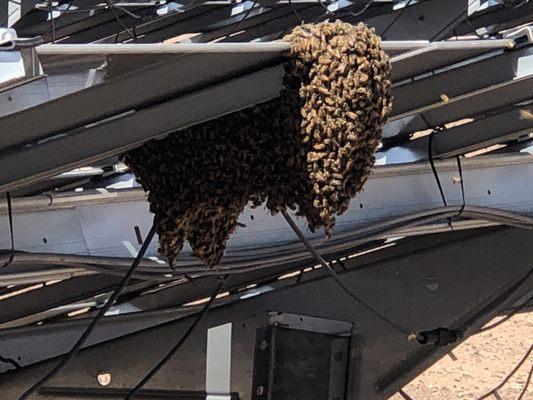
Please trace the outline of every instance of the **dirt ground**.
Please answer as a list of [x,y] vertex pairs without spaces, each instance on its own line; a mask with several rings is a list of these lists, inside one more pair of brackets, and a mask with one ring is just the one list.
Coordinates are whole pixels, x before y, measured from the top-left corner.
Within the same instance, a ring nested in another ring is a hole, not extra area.
[[[533,312],[514,316],[511,320],[494,329],[477,335],[468,340],[452,351],[458,360],[454,361],[450,356],[446,356],[405,387],[403,390],[414,400],[436,399],[445,400],[470,399],[474,400],[488,392],[501,382],[525,354],[533,342]],[[513,400],[517,399],[525,384],[529,371],[533,364],[533,353],[518,372],[498,393],[502,400]],[[531,382],[525,395],[521,400],[533,400],[533,382]],[[388,400],[403,400],[402,396],[397,394]],[[489,396],[486,400],[498,400],[493,396]]]

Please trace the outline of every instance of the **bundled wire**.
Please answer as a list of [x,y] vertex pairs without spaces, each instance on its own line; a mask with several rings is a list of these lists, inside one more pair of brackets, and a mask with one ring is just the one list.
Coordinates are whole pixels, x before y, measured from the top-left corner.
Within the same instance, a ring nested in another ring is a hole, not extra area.
[[[358,246],[374,241],[396,236],[401,236],[413,228],[445,220],[455,216],[462,210],[462,217],[485,221],[525,229],[533,229],[533,218],[505,211],[485,207],[471,206],[447,206],[408,214],[353,230],[338,232],[330,239],[316,239],[309,242],[323,254],[350,254]],[[301,265],[311,262],[312,258],[307,251],[301,249],[299,242],[291,242],[286,244],[228,252],[220,266],[213,270],[205,267],[202,262],[191,258],[175,261],[175,268],[159,264],[151,260],[141,260],[133,276],[140,279],[159,281],[166,281],[171,278],[189,275],[196,277],[213,275],[240,274],[286,264],[297,263]],[[129,258],[85,256],[79,255],[14,252],[13,264],[35,264],[82,268],[101,273],[123,276],[133,261]],[[10,255],[0,255],[0,261],[9,259]]]
[[[487,393],[476,400],[483,400],[491,396],[503,387],[518,371],[524,364],[528,359],[533,350],[533,344],[532,344],[522,358],[508,375],[495,387]],[[527,390],[529,384],[531,380],[531,376],[532,372],[530,371],[529,375],[524,388],[518,400],[522,399]]]
[[530,304],[528,303],[533,300],[533,295],[532,295],[520,305],[515,308],[511,312],[501,319],[491,324],[483,326],[479,331],[479,333],[481,333],[494,329],[508,321],[514,316],[521,311]]

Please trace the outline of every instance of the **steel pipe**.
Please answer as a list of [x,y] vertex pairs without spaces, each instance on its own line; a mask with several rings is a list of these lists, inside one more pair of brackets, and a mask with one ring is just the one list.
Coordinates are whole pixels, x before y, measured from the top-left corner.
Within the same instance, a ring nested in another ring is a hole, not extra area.
[[[290,49],[290,43],[279,41],[272,42],[238,43],[190,43],[165,44],[45,44],[36,48],[38,54],[43,56],[54,55],[108,55],[112,54],[133,55],[156,54],[183,54],[248,52],[252,53],[271,52],[283,52]],[[514,46],[514,39],[504,40],[480,40],[437,42],[431,42],[424,40],[400,41],[382,41],[382,48],[387,51],[404,51],[421,49],[442,50],[506,48]]]

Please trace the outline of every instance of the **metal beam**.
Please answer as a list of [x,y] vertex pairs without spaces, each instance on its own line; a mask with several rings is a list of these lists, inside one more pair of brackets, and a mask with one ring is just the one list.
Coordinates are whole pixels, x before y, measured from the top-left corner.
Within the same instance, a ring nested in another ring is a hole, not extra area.
[[[135,236],[134,225],[144,234],[149,228],[152,220],[143,190],[137,189],[102,192],[103,190],[19,199],[13,201],[16,231],[16,250],[34,252],[81,254],[122,257],[133,257],[125,243],[129,243],[137,252],[139,247]],[[321,232],[311,233],[305,227],[305,221],[299,221],[306,234],[320,246],[326,248],[335,243],[336,237],[388,219],[415,212],[441,206],[442,201],[429,164],[425,163],[377,166],[365,186],[365,190],[352,200],[351,207],[337,219],[336,228],[331,239],[325,241]],[[462,161],[466,204],[491,207],[515,212],[529,214],[533,213],[533,185],[524,185],[533,173],[533,155],[470,158]],[[250,258],[250,253],[243,254],[242,249],[259,249],[276,245],[285,245],[293,243],[293,235],[281,216],[273,216],[262,208],[246,208],[239,221],[247,226],[237,230],[228,243],[227,261],[234,256],[242,259],[244,255]],[[461,187],[457,182],[458,172],[456,160],[437,160],[436,165],[448,204],[462,204]],[[449,229],[448,224],[438,224],[403,232],[412,235]],[[5,201],[0,206],[3,229],[8,229]],[[0,247],[9,248],[9,241],[7,236],[0,240]],[[148,256],[158,256],[155,244],[148,249]],[[192,262],[190,258],[184,257],[183,263]],[[388,196],[391,192],[395,193],[394,197]],[[479,226],[475,223],[466,227]]]
[[[67,56],[90,55],[135,55],[168,54],[180,55],[195,54],[201,55],[214,54],[235,54],[239,53],[260,54],[282,54],[289,51],[291,47],[290,42],[275,41],[271,42],[252,42],[186,43],[164,44],[87,44],[46,44],[36,47],[37,54],[41,56]],[[387,52],[399,52],[413,50],[429,52],[464,51],[469,53],[452,54],[451,61],[440,59],[437,64],[425,64],[427,71],[452,64],[469,57],[480,55],[491,50],[502,49],[512,49],[515,41],[511,39],[493,40],[472,40],[456,42],[431,42],[424,40],[394,40],[381,42],[381,48]],[[408,53],[402,60],[420,55]],[[414,77],[417,73],[410,72],[410,77]],[[401,58],[397,57],[393,62]]]
[[449,32],[449,36],[456,35],[465,35],[469,34],[492,35],[507,29],[531,22],[533,17],[533,3],[529,2],[519,7],[506,7],[503,5],[497,5],[473,14],[467,20],[463,21],[456,27],[454,32]]
[[[330,278],[322,277],[280,290],[276,290],[214,309],[180,350],[180,354],[151,380],[151,388],[166,389],[178,387],[188,390],[204,390],[205,372],[206,330],[212,327],[232,322],[232,337],[231,390],[248,399],[250,395],[256,329],[265,326],[270,310],[354,323],[357,340],[353,347],[348,399],[386,399],[432,363],[449,351],[450,347],[422,347],[406,340],[405,335],[389,327],[359,305],[347,299]],[[532,286],[533,279],[516,286],[531,269],[532,247],[528,245],[533,238],[531,231],[510,229],[497,231],[470,239],[467,246],[461,241],[402,257],[373,264],[367,268],[351,270],[340,275],[346,285],[383,313],[414,332],[440,326],[463,327],[467,337]],[[51,384],[55,386],[94,387],[96,377],[100,371],[108,371],[113,375],[112,387],[132,387],[161,357],[189,325],[192,318],[184,318],[86,349]],[[45,326],[20,329],[0,333],[0,352],[4,357],[19,358],[25,366],[29,358],[34,361],[64,352],[88,322],[80,320]],[[56,361],[52,361],[3,375],[0,384],[4,395],[12,399],[51,367]],[[144,320],[142,314],[107,318],[95,331],[90,341],[123,327],[123,318],[136,319],[139,324]],[[141,342],[143,351],[137,351]]]
[[[531,107],[525,106],[522,108],[517,108],[468,123],[441,131],[434,135],[432,146],[434,157],[445,158],[454,156],[485,148],[495,144],[502,143],[520,138],[529,134],[533,129],[533,120],[521,117],[522,110],[527,110]],[[427,159],[428,140],[428,136],[411,141],[404,147],[416,151],[420,151],[421,157],[418,159]]]
[[[148,22],[137,27],[138,38],[132,42],[139,43],[153,43],[160,42],[178,37],[183,34],[187,34],[183,41],[188,42],[189,33],[193,35],[199,32],[218,30],[220,25],[229,20],[241,20],[246,13],[246,8],[239,12],[237,11],[243,6],[241,3],[229,6],[221,6],[207,5],[196,7],[185,12],[170,13],[169,15]],[[115,43],[115,37],[105,37],[98,41],[100,43]],[[118,35],[118,42],[123,41],[128,39],[127,32],[123,32]],[[279,10],[287,9],[284,7],[275,7]]]
[[[278,44],[254,47],[252,53],[247,53],[248,43],[241,46],[232,46],[233,53],[214,53],[207,56],[191,55],[175,58],[159,65],[155,65],[92,88],[80,92],[72,96],[64,97],[18,114],[9,115],[0,119],[0,131],[13,133],[2,138],[1,147],[5,148],[79,127],[89,123],[93,123],[112,116],[159,102],[170,97],[176,97],[197,90],[251,70],[259,69],[280,61],[281,56]],[[38,127],[29,121],[41,121]],[[51,115],[61,115],[61,118],[50,118]],[[137,85],[142,79],[143,85]],[[54,53],[57,47],[52,46]],[[214,50],[212,45],[207,48]],[[186,64],[183,57],[187,57]],[[160,49],[158,44],[155,48]]]
[[[286,42],[267,42],[263,43],[195,43],[159,44],[88,44],[47,44],[41,45],[36,48],[37,54],[44,56],[56,56],[65,55],[69,56],[86,55],[117,55],[121,54],[132,55],[167,54],[181,55],[194,54],[228,54],[233,55],[241,53],[275,55],[290,50],[290,43]],[[411,42],[401,42],[390,45],[399,47],[412,46]],[[414,46],[419,47],[427,45],[427,42],[422,41],[419,43],[414,43]]]
[[387,147],[389,142],[395,142],[407,138],[412,133],[444,125],[445,123],[458,121],[467,118],[474,118],[489,112],[522,102],[530,98],[533,91],[533,73],[525,76],[493,85],[465,94],[450,98],[445,102],[434,103],[418,110],[418,114],[408,116],[404,118],[399,118],[386,125],[383,132],[384,140],[384,146]]
[[[37,143],[18,152],[5,153],[1,161],[7,165],[28,158],[31,163],[18,169],[15,174],[0,179],[0,185],[3,189],[21,186],[86,163],[118,154],[151,138],[166,134],[171,131],[276,97],[281,87],[283,68],[266,69],[255,74],[264,77],[251,85],[245,83],[253,79],[253,74],[174,100],[163,101],[169,97],[187,93],[224,79],[235,74],[262,68],[269,64],[283,62],[279,51],[269,51],[285,44],[267,44],[263,46],[227,44],[233,50],[240,48],[253,50],[253,54],[241,53],[189,55],[188,64],[179,59],[154,66],[81,92],[74,97],[67,96],[20,114],[14,114],[0,119],[0,131],[18,133],[2,137],[3,148],[79,128],[65,136],[56,136],[54,140]],[[398,119],[418,112],[429,104],[442,103],[440,95],[454,96],[470,92],[496,82],[514,79],[516,64],[520,58],[530,55],[533,50],[529,47],[499,55],[395,87],[394,94],[396,100],[393,119]],[[203,111],[193,118],[186,118],[182,121],[175,117],[175,107],[185,104],[193,97],[197,107],[209,104],[211,114],[202,116]],[[232,98],[236,103],[223,102],[208,93],[217,91],[223,96],[229,96],[224,91],[226,86],[236,88],[239,84],[245,86],[243,93],[248,93],[248,100]],[[391,48],[421,47],[429,44],[414,42],[387,42]],[[130,112],[131,114],[82,129],[83,124],[96,122],[122,112]],[[142,78],[145,85],[133,96],[131,84],[136,77]],[[91,135],[90,146],[103,146],[98,149],[80,148],[79,144]],[[66,156],[63,160],[49,158],[45,155],[51,151]],[[217,51],[217,45],[200,45],[202,49]],[[196,51],[196,46],[180,46],[183,51]],[[161,102],[140,112],[139,108],[148,106],[153,102]],[[62,118],[48,118],[52,114],[59,113]],[[42,121],[38,126],[27,122],[35,120]],[[493,72],[497,67],[498,74],[486,73],[488,67]],[[172,79],[181,70],[179,81]],[[483,79],[472,79],[478,76],[484,70]],[[98,135],[108,143],[98,143]],[[75,155],[74,151],[84,151],[85,155]],[[130,124],[138,130],[136,139],[134,129],[129,129]],[[158,115],[156,125],[152,123],[154,115]],[[121,134],[108,135],[110,129]],[[205,101],[201,104],[199,96],[204,96]],[[50,165],[39,165],[35,160]],[[118,96],[125,101],[116,102]],[[222,106],[217,110],[216,101]],[[62,143],[71,143],[66,148]],[[208,83],[205,77],[209,73]]]
[[[372,244],[367,247],[354,249],[356,253],[347,260],[343,261],[344,265],[357,265],[357,268],[366,268],[384,260],[403,257],[455,242],[465,241],[478,235],[480,231],[461,231],[455,230],[454,234],[444,233],[403,239],[395,245],[391,245],[379,243]],[[145,311],[178,306],[206,297],[216,288],[218,281],[217,277],[204,277],[184,282],[178,285],[170,285],[155,292],[143,295],[116,306],[117,312],[132,307]],[[287,265],[261,271],[256,271],[241,275],[229,276],[226,287],[230,292],[237,291],[244,297],[279,288],[310,280],[322,275],[322,271],[303,271],[302,267]],[[327,255],[327,259],[335,260],[339,259],[334,255]],[[252,284],[256,285],[257,290],[248,286]],[[315,263],[312,259],[308,265]],[[294,271],[300,271],[300,274],[295,274]]]
[[508,39],[500,40],[468,40],[454,41],[432,42],[424,47],[400,54],[391,58],[394,67],[392,71],[393,81],[398,82],[408,79],[412,79],[429,72],[436,71],[478,57],[496,50],[512,49],[515,45],[514,40]]
[[[54,15],[55,39],[57,40],[71,37],[75,38],[79,35],[80,39],[78,43],[82,41],[83,35],[87,31],[91,32],[94,27],[102,28],[102,32],[108,32],[109,26],[114,27],[115,31],[122,29],[111,12],[107,9],[101,9],[93,12],[89,10],[102,2],[99,0],[74,0],[70,2],[74,7],[68,12],[63,12],[59,11],[60,15]],[[47,18],[48,11],[42,10],[34,13],[34,18],[23,18],[16,26],[17,30],[22,36],[29,37],[39,35],[47,42],[52,40],[51,23]],[[141,16],[146,17],[155,13],[155,7],[136,7],[129,10]],[[121,21],[128,25],[137,20],[124,13],[121,17]],[[75,9],[77,7],[82,10]]]
[[394,87],[394,96],[402,101],[396,101],[393,110],[393,116],[394,120],[420,113],[426,107],[439,104],[447,103],[448,99],[469,93],[530,74],[528,69],[524,65],[533,54],[533,47],[527,46],[513,50],[495,52],[474,62],[437,72],[404,84]]
[[0,300],[0,325],[18,319],[53,308],[72,303],[112,290],[120,281],[120,278],[107,276],[97,276],[73,278],[37,289],[15,296]]
[[8,1],[4,1],[0,3],[0,28],[7,28],[8,26],[9,12],[9,3]]
[[[110,121],[101,126],[97,125],[80,129],[65,136],[59,136],[54,139],[4,156],[0,162],[0,171],[5,165],[4,176],[0,176],[0,190],[11,190],[58,174],[126,151],[140,145],[151,138],[164,136],[178,128],[183,128],[275,98],[279,95],[280,86],[273,86],[271,82],[281,82],[283,74],[283,67],[271,67],[252,74],[242,76],[211,87],[207,90],[198,91]],[[66,157],[50,158],[49,154],[63,155]],[[139,117],[143,118],[148,125],[139,124]],[[97,96],[88,100],[92,102],[102,100]],[[16,172],[8,166],[17,165]],[[212,106],[206,110],[206,103]],[[260,92],[256,88],[264,88]]]

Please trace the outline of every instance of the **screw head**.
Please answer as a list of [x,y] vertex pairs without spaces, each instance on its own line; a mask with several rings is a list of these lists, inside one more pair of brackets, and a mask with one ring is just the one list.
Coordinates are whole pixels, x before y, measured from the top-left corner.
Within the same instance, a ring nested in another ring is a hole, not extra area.
[[111,373],[107,372],[100,372],[97,376],[97,380],[100,385],[103,386],[108,386],[111,382]]

